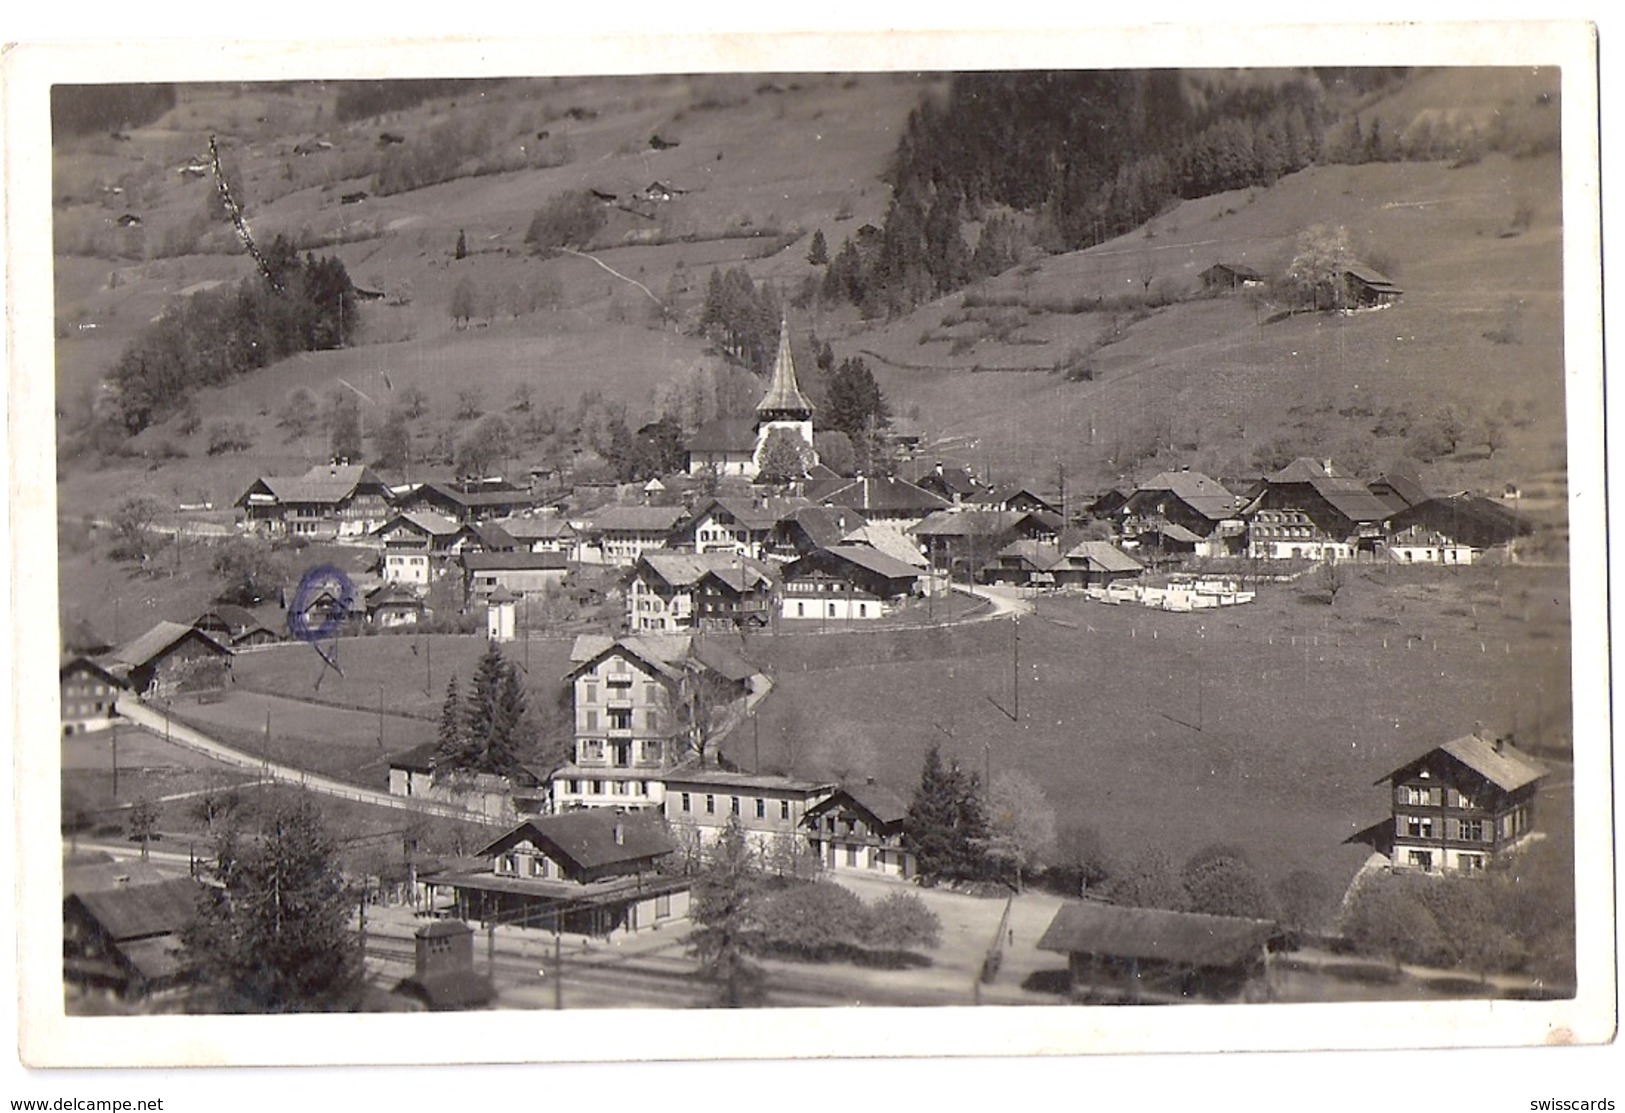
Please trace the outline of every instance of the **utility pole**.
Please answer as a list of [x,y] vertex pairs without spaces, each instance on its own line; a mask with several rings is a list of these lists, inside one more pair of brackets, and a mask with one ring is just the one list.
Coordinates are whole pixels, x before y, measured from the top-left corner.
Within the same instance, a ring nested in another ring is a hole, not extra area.
[[378,744],[381,749],[384,745],[384,689],[381,682],[378,689],[379,694],[378,717]]
[[1019,658],[1019,614],[1013,614],[1013,641],[1012,645],[1013,657],[1012,669],[1013,683],[1013,717],[1018,723],[1020,719],[1019,694],[1020,663]]
[[117,755],[118,733],[118,727],[116,723],[112,726],[111,746],[112,762],[112,794],[115,802],[118,794],[118,759]]

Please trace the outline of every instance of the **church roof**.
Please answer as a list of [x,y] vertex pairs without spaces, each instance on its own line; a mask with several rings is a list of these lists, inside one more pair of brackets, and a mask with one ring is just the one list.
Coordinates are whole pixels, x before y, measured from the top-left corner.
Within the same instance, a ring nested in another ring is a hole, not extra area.
[[798,387],[791,352],[787,321],[781,321],[781,330],[771,383],[766,395],[757,406],[758,415],[794,413],[809,418],[814,408]]

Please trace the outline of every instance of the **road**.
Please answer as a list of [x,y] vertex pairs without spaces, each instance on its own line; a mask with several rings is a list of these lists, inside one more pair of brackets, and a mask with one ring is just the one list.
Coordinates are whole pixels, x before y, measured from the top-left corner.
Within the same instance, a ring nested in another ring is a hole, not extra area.
[[187,725],[171,719],[162,712],[133,697],[126,695],[118,699],[117,711],[131,722],[164,737],[168,741],[211,757],[221,762],[255,772],[266,780],[293,785],[321,794],[399,810],[475,822],[490,822],[480,815],[457,806],[418,797],[405,797],[363,788],[235,749]]

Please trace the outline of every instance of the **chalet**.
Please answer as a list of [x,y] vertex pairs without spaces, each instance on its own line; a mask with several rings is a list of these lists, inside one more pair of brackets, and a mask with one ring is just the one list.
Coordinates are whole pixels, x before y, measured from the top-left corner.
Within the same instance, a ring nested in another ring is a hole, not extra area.
[[553,800],[558,811],[587,807],[660,808],[664,797],[664,772],[690,754],[689,729],[708,729],[711,713],[745,695],[756,669],[725,649],[687,636],[637,635],[614,639],[601,635],[585,635],[577,639],[571,651],[572,668],[564,678],[572,687],[575,738],[573,760],[551,774]]
[[427,511],[447,517],[461,524],[511,516],[531,508],[536,500],[531,493],[504,481],[492,479],[457,483],[425,482],[400,497],[398,508],[403,511]]
[[483,848],[477,856],[489,864],[480,870],[439,873],[423,879],[432,892],[449,887],[454,892],[460,918],[554,929],[600,937],[658,927],[687,916],[689,881],[659,872],[676,848],[659,819],[603,810],[585,810],[527,819]]
[[985,489],[968,467],[960,465],[946,467],[939,459],[928,468],[917,470],[911,475],[904,476],[921,489],[945,499],[954,507],[973,501]]
[[1415,473],[1401,469],[1385,473],[1368,484],[1368,489],[1386,504],[1390,511],[1396,514],[1428,500],[1430,496]]
[[860,477],[840,483],[827,484],[816,496],[816,500],[826,506],[841,506],[857,511],[869,521],[894,525],[901,530],[908,530],[927,517],[950,509],[952,504],[946,499],[898,478],[884,477]]
[[787,619],[862,620],[878,618],[919,590],[920,569],[867,545],[841,544],[813,552],[791,563],[784,571],[781,612]]
[[669,549],[698,553],[725,553],[751,557],[760,560],[768,556],[783,520],[796,511],[812,507],[811,503],[802,498],[758,495],[751,497],[716,496],[706,500],[694,509],[691,515],[674,529],[668,541]]
[[788,560],[841,543],[853,533],[866,525],[866,519],[850,508],[809,505],[794,510],[780,518],[776,524],[768,555]]
[[210,635],[217,641],[234,649],[274,643],[281,640],[277,632],[265,626],[252,611],[240,606],[229,604],[218,604],[195,619],[192,626]]
[[1403,295],[1403,290],[1389,278],[1371,267],[1361,264],[1350,264],[1342,270],[1340,277],[1349,307],[1356,308],[1384,307],[1395,303]]
[[1019,484],[1006,484],[989,490],[978,492],[970,501],[979,507],[993,510],[1031,512],[1040,511],[1059,516],[1059,508],[1027,486]]
[[575,550],[576,533],[568,520],[556,514],[544,514],[532,517],[513,517],[495,520],[493,524],[501,526],[518,546],[536,552],[559,552],[569,554]]
[[1395,869],[1429,872],[1480,872],[1493,862],[1517,851],[1534,832],[1536,792],[1547,770],[1502,738],[1479,731],[1437,746],[1375,782],[1391,785],[1392,819],[1391,840],[1387,848]]
[[117,717],[116,704],[119,693],[126,688],[124,681],[90,659],[80,656],[67,661],[59,670],[62,732],[65,736],[101,730],[112,726]]
[[1213,293],[1234,292],[1245,288],[1261,286],[1266,282],[1265,276],[1255,269],[1245,264],[1232,262],[1218,262],[1197,274],[1204,292]]
[[731,819],[737,821],[751,844],[765,857],[786,856],[802,848],[802,824],[809,811],[834,791],[834,784],[779,775],[736,772],[690,762],[675,768],[666,775],[664,816],[681,841],[688,840],[693,851],[715,843]]
[[388,761],[388,792],[392,795],[406,797],[429,795],[432,785],[438,743],[431,741],[394,755]]
[[632,566],[646,553],[666,548],[668,538],[685,514],[680,507],[612,504],[591,512],[576,529],[579,537],[576,559],[585,564]]
[[907,801],[887,788],[868,782],[840,788],[809,809],[801,824],[823,868],[835,872],[858,872],[912,879],[916,872],[913,852],[907,847],[903,827],[910,806]]
[[522,545],[498,522],[489,520],[468,523],[464,528],[466,538],[464,550],[492,553],[512,553],[522,550],[528,552],[533,551],[530,545]]
[[719,629],[742,629],[748,626],[765,626],[770,619],[775,587],[774,577],[767,565],[751,558],[724,553],[697,554],[652,552],[637,560],[627,591],[628,629],[635,633]]
[[346,634],[358,633],[365,616],[363,603],[367,595],[383,585],[380,578],[368,576],[351,577],[347,585],[322,581],[310,595],[301,595],[297,587],[285,587],[281,595],[288,608],[289,630],[324,630]]
[[569,563],[564,554],[556,552],[502,552],[464,551],[460,557],[463,573],[466,605],[483,607],[490,595],[499,588],[504,588],[523,599],[546,595],[558,589],[569,573]]
[[1331,460],[1321,461],[1303,457],[1263,479],[1248,503],[1248,555],[1269,559],[1300,557],[1311,559],[1349,559],[1361,554],[1373,555],[1383,542],[1386,521],[1393,515],[1389,505],[1362,482],[1341,472]]
[[285,477],[269,476],[258,478],[234,504],[243,510],[248,528],[275,536],[299,536],[314,540],[365,536],[386,522],[390,509],[391,493],[387,485],[370,469],[358,465],[332,464],[316,466],[302,476]]
[[1033,512],[968,509],[956,511],[946,510],[933,513],[909,530],[923,547],[932,567],[953,571],[961,567],[970,575],[994,559],[999,550],[1018,540],[1054,542],[1063,526],[1059,516],[1040,511]]
[[444,571],[445,561],[468,540],[464,528],[455,519],[429,511],[420,510],[398,513],[371,534],[384,545],[383,575],[386,582],[427,586]]
[[1532,522],[1491,499],[1460,494],[1424,500],[1394,514],[1390,521],[1385,547],[1390,559],[1405,563],[1474,564],[1487,553],[1498,549],[1511,554],[1515,540],[1533,532]]
[[1217,481],[1199,472],[1183,470],[1176,472],[1162,472],[1140,485],[1110,514],[1125,544],[1164,552],[1185,553],[1207,557],[1234,555],[1244,546],[1246,531],[1243,512],[1247,502]]
[[1123,906],[1088,900],[1068,902],[1061,907],[1037,944],[1038,949],[1067,955],[1070,993],[1089,1000],[1166,1003],[1186,1001],[1227,1001],[1259,999],[1267,969],[1267,947],[1280,931],[1274,922],[1232,917]]
[[844,534],[840,540],[841,544],[866,546],[914,568],[923,574],[929,570],[930,564],[924,555],[918,542],[894,526],[886,523],[865,523]]
[[146,632],[110,653],[100,663],[111,674],[122,679],[129,689],[143,698],[161,698],[180,693],[218,689],[230,680],[232,650],[201,630],[178,623],[162,621]]
[[188,979],[182,958],[180,934],[195,917],[204,887],[188,877],[149,884],[122,886],[105,890],[69,893],[64,900],[64,977],[69,984],[108,991],[125,998],[141,998],[183,986]]
[[1059,584],[1079,584],[1083,586],[1108,585],[1119,580],[1135,578],[1144,572],[1144,566],[1107,540],[1083,540],[1064,548],[1062,563],[1054,570]]
[[363,611],[367,625],[380,629],[387,629],[405,626],[415,626],[427,621],[430,612],[422,596],[414,589],[402,584],[386,583],[365,596]]
[[510,776],[453,774],[437,778],[436,764],[438,744],[432,740],[391,756],[387,761],[388,773],[387,790],[390,795],[427,799],[460,807],[491,820],[512,820],[515,815],[539,814],[548,810],[547,771],[523,765]]
[[984,583],[1021,586],[1052,587],[1059,585],[1056,570],[1064,561],[1058,544],[1031,540],[1017,540],[1000,549],[991,561],[981,566],[976,572],[977,581]]

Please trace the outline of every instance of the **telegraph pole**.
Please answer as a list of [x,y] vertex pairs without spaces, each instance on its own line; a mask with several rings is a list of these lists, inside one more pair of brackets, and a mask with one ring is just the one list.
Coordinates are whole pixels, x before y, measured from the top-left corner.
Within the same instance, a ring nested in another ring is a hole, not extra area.
[[1019,691],[1020,664],[1019,659],[1019,614],[1013,614],[1013,641],[1012,645],[1013,657],[1012,667],[1013,683],[1013,717],[1015,721],[1020,722]]

